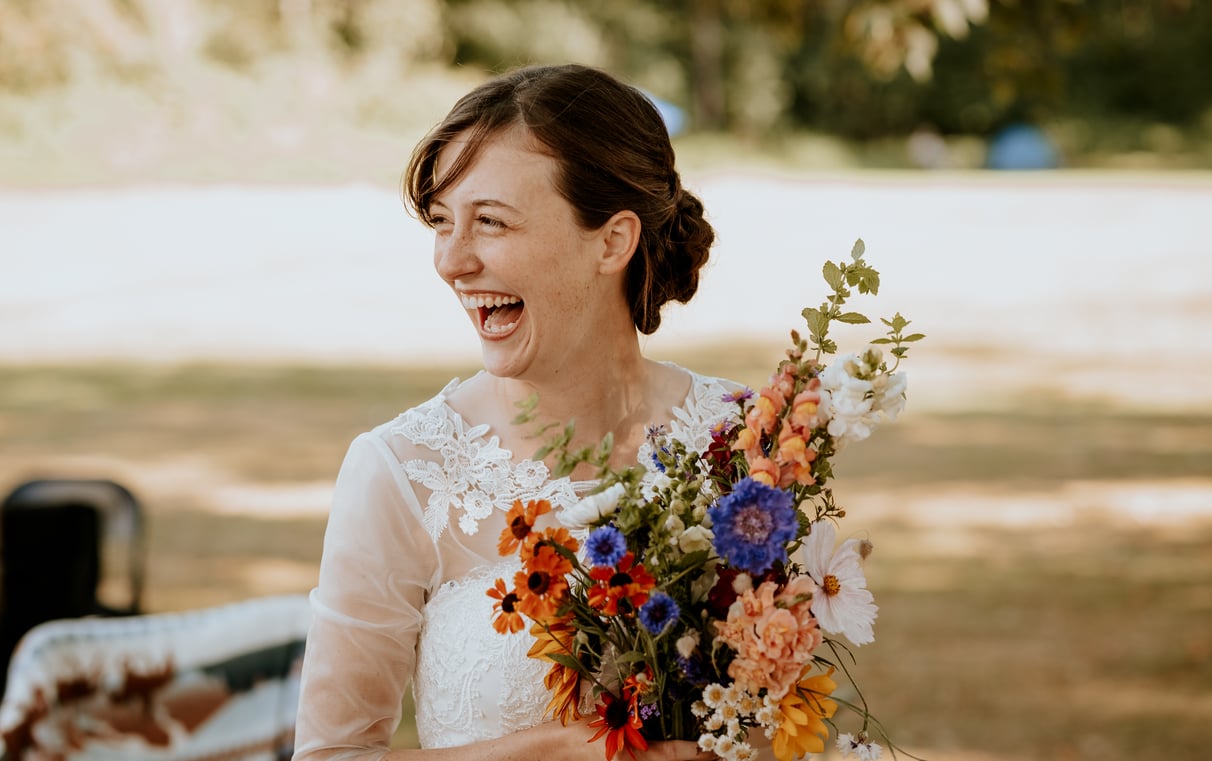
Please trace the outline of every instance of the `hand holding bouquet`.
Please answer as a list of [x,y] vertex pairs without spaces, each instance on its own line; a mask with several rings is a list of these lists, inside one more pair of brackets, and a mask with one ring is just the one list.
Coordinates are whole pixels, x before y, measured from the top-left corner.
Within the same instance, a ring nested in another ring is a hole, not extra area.
[[[523,565],[510,586],[500,578],[488,594],[496,599],[494,626],[503,633],[521,631],[528,618],[535,641],[529,655],[552,662],[545,682],[553,697],[547,711],[565,723],[583,714],[594,715],[595,740],[604,738],[607,761],[621,749],[647,748],[648,739],[687,739],[729,761],[755,758],[754,731],[768,738],[779,761],[822,751],[838,707],[852,709],[863,719],[859,735],[841,734],[837,746],[864,759],[878,757],[883,749],[866,738],[873,721],[859,692],[858,704],[835,696],[838,678],[848,678],[849,647],[872,642],[877,609],[860,565],[872,545],[852,538],[836,546],[835,522],[844,516],[829,487],[831,455],[897,416],[905,404],[905,376],[896,369],[919,334],[903,334],[909,322],[899,315],[883,320],[888,332],[860,353],[821,361],[838,350],[828,331],[834,323],[863,324],[868,318],[842,308],[852,292],[877,294],[880,275],[865,262],[860,240],[846,264],[825,263],[822,274],[833,293],[818,308],[804,309],[808,338],[792,331],[792,345],[764,389],[731,393],[736,414],[717,423],[706,451],[693,451],[658,427],[648,431],[653,468],[608,469],[609,436],[599,447],[570,452],[571,425],[536,456],[557,455],[556,477],[587,461],[598,467],[597,490],[558,516],[563,526],[536,530],[536,518],[551,509],[547,502],[515,503],[498,546],[503,556],[518,552]],[[890,346],[891,366],[879,347]]]

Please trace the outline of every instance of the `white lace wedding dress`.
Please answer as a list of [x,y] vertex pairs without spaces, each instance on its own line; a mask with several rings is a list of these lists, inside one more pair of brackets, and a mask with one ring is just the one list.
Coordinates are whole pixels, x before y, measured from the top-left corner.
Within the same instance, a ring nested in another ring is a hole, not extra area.
[[[325,541],[319,584],[312,594],[313,622],[307,643],[296,738],[296,760],[380,759],[399,721],[405,688],[413,682],[418,734],[423,747],[447,747],[497,737],[537,724],[550,698],[541,681],[549,665],[525,657],[532,640],[527,631],[502,636],[492,628],[492,599],[485,593],[497,576],[509,580],[518,566],[516,557],[502,559],[495,550],[505,513],[515,500],[548,499],[557,511],[574,503],[590,484],[551,479],[544,463],[514,457],[485,426],[470,426],[445,401],[458,384],[457,378],[433,399],[354,439],[338,477]],[[700,451],[709,444],[711,427],[729,415],[733,407],[721,398],[734,384],[691,373],[691,390],[672,421],[662,421],[673,435]],[[641,462],[650,462],[647,444],[640,452]]]

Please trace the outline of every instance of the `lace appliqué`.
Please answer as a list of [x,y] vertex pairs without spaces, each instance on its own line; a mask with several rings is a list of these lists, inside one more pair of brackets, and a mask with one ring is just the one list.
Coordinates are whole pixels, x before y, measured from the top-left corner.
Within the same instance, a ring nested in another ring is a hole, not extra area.
[[[667,432],[672,438],[682,442],[690,450],[702,453],[710,446],[712,430],[715,426],[736,416],[736,403],[724,401],[723,396],[739,387],[726,384],[718,379],[701,376],[694,374],[691,392],[685,405],[673,410],[674,419],[670,421]],[[652,445],[648,440],[640,445],[638,456],[640,462],[651,470],[654,466]]]
[[[426,606],[422,640],[420,644],[414,689],[418,735],[423,747],[447,747],[495,737],[533,726],[541,720],[550,696],[542,681],[550,663],[526,657],[534,638],[526,631],[503,635],[488,624],[492,615],[492,600],[484,593],[495,577],[511,578],[520,567],[516,557],[443,585]],[[484,621],[484,625],[468,626],[469,621]]]
[[439,460],[415,459],[401,463],[405,474],[411,480],[431,490],[423,515],[426,532],[436,541],[448,526],[452,509],[459,508],[458,525],[465,534],[472,535],[478,531],[478,523],[498,510],[508,510],[515,500],[546,500],[557,505],[572,504],[577,498],[573,484],[566,479],[552,481],[545,463],[527,460],[514,465],[509,451],[501,447],[497,436],[488,436],[488,425],[467,427],[463,419],[445,403],[446,396],[459,381],[455,379],[436,397],[404,414],[392,431],[436,452]]

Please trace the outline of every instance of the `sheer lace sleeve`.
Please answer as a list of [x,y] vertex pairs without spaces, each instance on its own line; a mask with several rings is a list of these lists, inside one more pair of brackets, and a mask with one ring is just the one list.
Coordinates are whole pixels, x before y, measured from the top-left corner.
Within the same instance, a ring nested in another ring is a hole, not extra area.
[[319,583],[312,593],[313,622],[308,638],[302,680],[296,736],[296,761],[377,760],[389,749],[389,740],[400,719],[402,697],[413,674],[424,601],[440,576],[439,561],[431,538],[424,528],[422,508],[395,454],[377,431],[358,436],[349,449],[336,482],[333,504],[325,536]]

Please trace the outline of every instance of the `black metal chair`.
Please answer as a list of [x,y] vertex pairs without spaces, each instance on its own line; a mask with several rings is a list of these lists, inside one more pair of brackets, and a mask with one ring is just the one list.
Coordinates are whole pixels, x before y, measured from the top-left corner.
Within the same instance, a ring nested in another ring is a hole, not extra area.
[[[8,661],[19,640],[31,628],[46,621],[87,616],[127,616],[141,613],[145,557],[144,522],[141,506],[129,489],[113,481],[100,479],[38,479],[19,484],[0,505],[0,631],[0,695],[4,691]],[[105,600],[98,594],[104,588]]]

